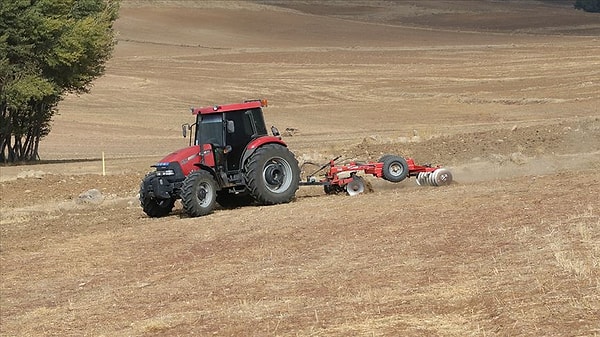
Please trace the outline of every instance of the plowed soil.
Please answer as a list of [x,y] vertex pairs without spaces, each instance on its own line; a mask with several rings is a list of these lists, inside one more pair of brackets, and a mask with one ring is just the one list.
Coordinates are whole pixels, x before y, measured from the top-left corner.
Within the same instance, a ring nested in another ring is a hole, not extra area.
[[[41,142],[40,164],[1,166],[0,222],[0,336],[465,336],[596,336],[600,334],[600,87],[600,15],[574,10],[568,1],[124,1],[117,28],[119,42],[104,74],[87,95],[66,97],[54,121],[52,133]],[[180,124],[193,121],[188,107],[238,102],[253,98],[267,98],[266,123],[277,126],[306,172],[338,155],[341,162],[376,160],[385,154],[397,154],[451,169],[455,182],[444,187],[418,187],[413,178],[396,184],[366,176],[374,191],[356,196],[326,195],[320,187],[301,187],[294,202],[282,205],[219,209],[204,218],[189,218],[177,203],[172,216],[149,219],[140,208],[137,196],[140,180],[164,155],[188,144],[181,136]]]

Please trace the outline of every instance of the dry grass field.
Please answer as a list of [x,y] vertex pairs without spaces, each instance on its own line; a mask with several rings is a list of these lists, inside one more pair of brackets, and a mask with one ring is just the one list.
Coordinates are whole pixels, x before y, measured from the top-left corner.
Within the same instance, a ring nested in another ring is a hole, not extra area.
[[[119,43],[103,77],[97,80],[90,94],[68,97],[61,105],[50,135],[41,142],[40,164],[0,167],[0,336],[600,336],[600,15],[573,10],[571,1],[206,1],[124,0],[117,26]],[[188,144],[181,136],[180,125],[193,120],[188,107],[236,102],[252,98],[269,98],[265,114],[268,124],[297,130],[284,139],[300,162],[324,162],[340,154],[344,160],[375,160],[387,152],[412,157],[419,163],[441,164],[451,169],[456,183],[442,187],[418,187],[412,178],[397,185],[370,178],[374,191],[356,196],[325,195],[320,187],[301,187],[294,202],[283,205],[222,210],[201,218],[188,218],[177,204],[173,215],[157,219],[145,217],[136,198],[141,177],[163,156]],[[78,197],[89,189],[99,189],[103,198],[95,203]],[[106,156],[106,175],[102,175],[101,153]]]

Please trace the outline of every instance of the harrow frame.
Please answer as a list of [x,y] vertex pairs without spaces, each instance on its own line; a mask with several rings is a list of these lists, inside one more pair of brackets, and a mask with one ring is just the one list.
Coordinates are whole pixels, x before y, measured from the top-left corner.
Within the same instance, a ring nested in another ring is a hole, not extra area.
[[[325,192],[328,194],[346,191],[348,194],[353,195],[361,193],[364,186],[364,180],[359,174],[371,175],[375,177],[397,183],[409,177],[417,177],[417,185],[424,185],[438,186],[450,184],[452,180],[452,176],[449,170],[440,166],[433,166],[429,164],[421,165],[417,165],[412,158],[405,158],[392,155],[385,155],[379,161],[363,163],[355,161],[351,161],[345,164],[336,165],[336,162],[340,157],[332,159],[299,183],[300,186],[309,186],[320,185],[324,186]],[[401,159],[399,162],[405,161],[402,169],[408,171],[403,173],[405,175],[395,180],[387,179],[384,170],[386,169],[384,159],[391,157]],[[315,175],[319,172],[326,169],[326,171],[322,178],[318,179]]]

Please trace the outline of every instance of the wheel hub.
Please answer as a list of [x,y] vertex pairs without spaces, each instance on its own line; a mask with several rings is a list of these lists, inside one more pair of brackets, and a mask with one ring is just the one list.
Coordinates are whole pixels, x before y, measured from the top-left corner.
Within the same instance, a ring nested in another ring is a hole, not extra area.
[[265,178],[266,182],[270,185],[277,186],[281,185],[284,178],[283,170],[280,164],[274,163],[270,164],[265,170]]
[[401,165],[395,164],[390,167],[390,173],[394,175],[395,176],[400,176],[403,172],[403,168]]

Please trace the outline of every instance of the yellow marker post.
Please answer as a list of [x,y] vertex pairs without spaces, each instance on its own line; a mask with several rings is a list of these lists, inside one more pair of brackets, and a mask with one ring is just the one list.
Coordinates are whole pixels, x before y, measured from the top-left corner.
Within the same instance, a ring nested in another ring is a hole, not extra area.
[[105,154],[103,150],[102,153],[102,175],[104,176],[106,175],[105,158]]

